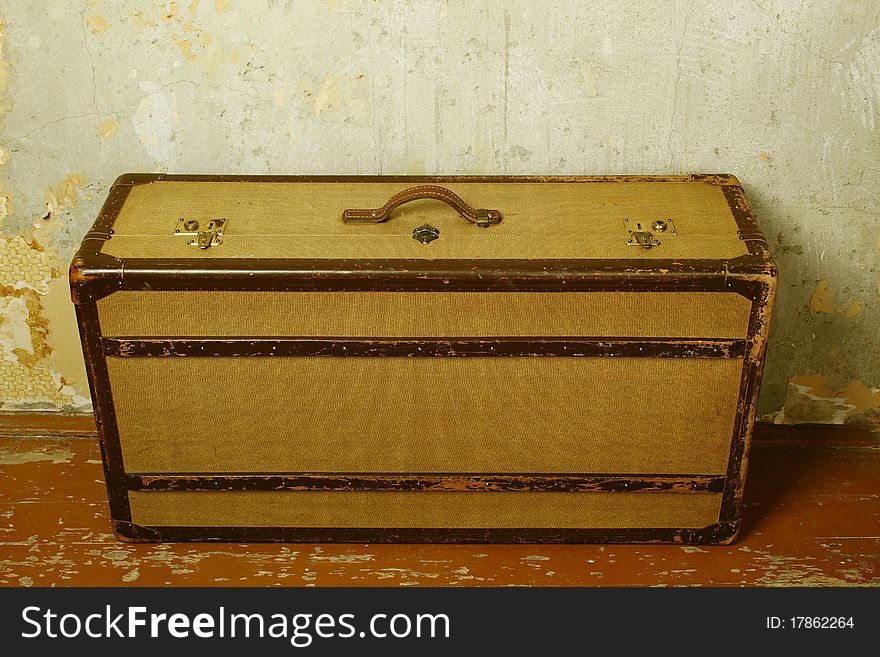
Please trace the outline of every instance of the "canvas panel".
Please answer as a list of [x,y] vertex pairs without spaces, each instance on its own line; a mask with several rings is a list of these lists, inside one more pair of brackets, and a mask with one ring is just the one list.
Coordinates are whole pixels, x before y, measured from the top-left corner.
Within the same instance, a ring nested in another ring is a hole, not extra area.
[[342,337],[502,337],[509,336],[746,338],[751,301],[736,293],[687,292],[327,292],[120,291],[98,301],[99,315],[104,336],[319,336]]
[[743,364],[741,359],[523,357],[108,357],[108,366],[125,467],[130,473],[371,472],[689,474],[722,474],[726,472]]
[[721,493],[626,493],[480,492],[242,491],[174,491],[130,491],[132,522],[143,526],[246,527],[449,528],[657,528],[701,528],[718,522]]

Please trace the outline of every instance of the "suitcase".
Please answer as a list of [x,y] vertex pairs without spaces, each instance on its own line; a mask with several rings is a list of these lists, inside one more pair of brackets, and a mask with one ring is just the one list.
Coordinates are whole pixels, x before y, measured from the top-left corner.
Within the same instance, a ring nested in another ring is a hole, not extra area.
[[647,177],[313,177],[130,174],[119,177],[71,265],[70,278],[98,426],[114,532],[126,541],[469,542],[666,542],[708,544],[733,542],[740,524],[744,478],[776,282],[776,269],[737,179],[727,175]]

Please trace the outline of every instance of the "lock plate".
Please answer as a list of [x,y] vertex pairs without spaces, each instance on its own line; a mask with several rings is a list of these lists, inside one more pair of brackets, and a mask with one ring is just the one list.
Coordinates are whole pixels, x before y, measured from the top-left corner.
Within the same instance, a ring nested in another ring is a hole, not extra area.
[[649,249],[661,245],[661,237],[665,238],[677,235],[677,231],[673,220],[669,218],[664,218],[651,221],[624,219],[623,223],[626,236],[626,244],[633,246],[641,246],[642,248]]
[[204,249],[222,244],[222,237],[226,226],[228,222],[226,218],[213,219],[203,220],[180,218],[177,223],[175,231],[175,235],[188,238],[188,244],[192,246]]
[[439,238],[441,232],[436,228],[426,223],[418,227],[413,230],[412,238],[424,244],[427,244],[434,240]]

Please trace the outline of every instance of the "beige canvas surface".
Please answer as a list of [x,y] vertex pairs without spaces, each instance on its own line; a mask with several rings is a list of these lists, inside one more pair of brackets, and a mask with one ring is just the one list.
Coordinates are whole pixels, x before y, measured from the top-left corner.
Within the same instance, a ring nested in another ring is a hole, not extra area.
[[702,528],[718,521],[722,494],[711,493],[640,493],[416,492],[362,492],[288,491],[182,492],[134,491],[129,493],[133,523],[150,526],[210,526],[400,528],[554,528],[659,528]]
[[563,293],[515,292],[271,292],[179,291],[121,291],[97,301],[102,332],[106,336],[243,336],[413,337],[473,337],[530,336],[746,338],[751,302],[737,293],[681,292],[570,292]]
[[[517,182],[443,183],[474,207],[500,210],[504,218],[500,224],[483,229],[474,226],[441,201],[421,200],[400,207],[385,224],[347,225],[340,219],[345,208],[375,208],[414,183],[193,182],[160,181],[134,186],[115,224],[115,234],[102,250],[119,258],[151,257],[237,258],[518,259],[671,259],[729,259],[748,253],[738,236],[736,224],[720,186],[699,182]],[[203,250],[186,245],[187,240],[173,234],[179,218],[203,221],[223,217],[229,221],[222,245]],[[664,234],[661,245],[650,250],[627,245],[623,219],[648,225],[657,219],[673,219],[678,235]],[[426,245],[412,239],[412,229],[428,222],[440,230],[440,238]]]
[[143,473],[356,472],[722,474],[726,472],[743,362],[741,359],[525,357],[216,357],[109,357],[107,362],[126,471]]

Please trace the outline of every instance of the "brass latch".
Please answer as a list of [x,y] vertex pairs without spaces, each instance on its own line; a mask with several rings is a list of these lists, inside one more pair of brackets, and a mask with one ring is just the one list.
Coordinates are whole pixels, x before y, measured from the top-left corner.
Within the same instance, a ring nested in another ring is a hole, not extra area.
[[674,223],[672,219],[658,219],[649,224],[643,221],[624,219],[624,227],[626,231],[627,244],[648,249],[661,244],[659,237],[662,235],[665,237],[675,236],[677,234]]
[[222,236],[227,222],[226,218],[208,220],[203,222],[193,219],[189,219],[179,218],[175,232],[176,235],[189,237],[189,245],[204,249],[222,244]]

